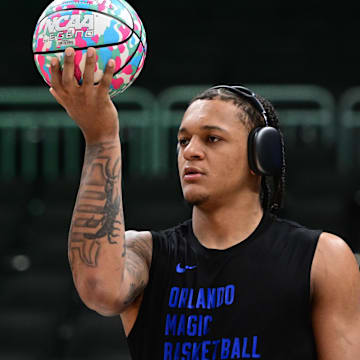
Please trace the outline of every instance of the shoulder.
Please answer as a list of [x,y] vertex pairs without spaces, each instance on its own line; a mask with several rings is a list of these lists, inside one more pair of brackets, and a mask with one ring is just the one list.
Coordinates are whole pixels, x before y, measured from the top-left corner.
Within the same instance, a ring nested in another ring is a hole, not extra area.
[[126,252],[130,252],[140,258],[146,263],[148,267],[150,267],[151,259],[152,255],[153,243],[152,235],[150,231],[138,231],[130,230],[125,232],[125,242],[124,255]]
[[325,359],[358,359],[360,354],[359,334],[360,328],[360,274],[357,262],[353,253],[344,240],[334,234],[326,233],[322,233],[320,237],[313,264],[311,277],[312,281],[313,292],[311,300],[312,314],[312,323],[318,351],[320,357]]
[[285,228],[292,231],[299,232],[312,232],[317,231],[320,235],[321,231],[309,228],[297,222],[292,220],[279,217],[272,215],[273,221],[273,223],[277,225],[283,229]]
[[152,241],[152,235],[151,231],[141,231],[129,230],[125,232],[125,240],[130,242],[137,241]]
[[351,268],[357,265],[356,259],[354,254],[350,248],[344,240],[338,236],[327,232],[322,232],[320,236],[315,254],[314,261],[314,266],[321,267],[326,267],[330,266],[340,271],[342,266],[347,269]]
[[191,230],[192,228],[192,221],[193,220],[189,219],[188,220],[169,228],[157,231],[153,230],[151,231],[152,237],[154,241],[167,240],[172,240],[178,238],[186,237]]
[[274,215],[272,217],[272,225],[270,228],[270,230],[275,236],[284,239],[287,243],[290,239],[294,245],[295,243],[304,245],[309,248],[313,252],[314,251],[320,236],[323,230],[317,229],[312,229],[296,222],[291,220],[278,217]]
[[354,254],[350,248],[344,240],[336,235],[325,232],[324,231],[320,236],[314,257],[311,274],[313,295],[316,296],[326,295],[327,292],[330,297],[329,292],[342,289],[344,295],[350,290],[353,282],[359,282],[359,268]]
[[187,220],[182,223],[170,228],[158,231],[150,230],[152,231],[140,231],[130,230],[125,232],[125,239],[126,249],[145,259],[146,263],[150,264],[153,252],[163,251],[170,252],[176,245],[179,239],[183,239],[186,238],[188,233],[191,229],[191,220]]

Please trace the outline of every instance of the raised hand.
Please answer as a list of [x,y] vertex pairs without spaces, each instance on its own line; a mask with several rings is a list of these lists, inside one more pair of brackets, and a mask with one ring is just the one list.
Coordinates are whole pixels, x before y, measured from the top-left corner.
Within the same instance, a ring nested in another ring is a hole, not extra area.
[[52,77],[52,84],[50,91],[56,100],[64,107],[68,114],[77,124],[83,132],[87,144],[91,144],[106,141],[110,141],[116,138],[119,132],[119,124],[117,111],[109,95],[109,91],[115,68],[115,62],[111,59],[99,84],[94,85],[94,74],[97,58],[96,52],[94,48],[88,48],[85,67],[82,84],[80,86],[74,75],[74,63],[75,51],[71,48],[67,48],[64,55],[64,67],[62,72],[57,58],[53,58],[51,63]]

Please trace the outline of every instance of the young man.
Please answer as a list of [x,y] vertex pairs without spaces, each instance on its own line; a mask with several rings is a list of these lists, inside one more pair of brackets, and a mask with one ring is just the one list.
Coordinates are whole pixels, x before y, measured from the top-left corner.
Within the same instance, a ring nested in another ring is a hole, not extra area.
[[185,113],[179,130],[178,167],[184,197],[193,207],[192,219],[174,228],[161,232],[147,232],[125,231],[121,197],[121,153],[117,112],[107,92],[115,68],[111,60],[99,85],[93,86],[93,70],[96,59],[94,49],[89,48],[83,83],[80,87],[74,78],[74,50],[67,49],[62,74],[57,59],[52,62],[52,94],[82,130],[87,143],[83,172],[69,236],[69,257],[75,284],[80,296],[88,307],[105,316],[121,315],[133,359],[287,359],[351,360],[360,358],[360,276],[354,256],[344,241],[332,234],[310,230],[289,221],[279,219],[270,213],[281,201],[281,181],[275,178],[273,194],[262,177],[248,165],[248,137],[253,128],[268,125],[278,127],[276,115],[270,103],[244,89],[238,92],[226,87],[209,90],[193,101]]

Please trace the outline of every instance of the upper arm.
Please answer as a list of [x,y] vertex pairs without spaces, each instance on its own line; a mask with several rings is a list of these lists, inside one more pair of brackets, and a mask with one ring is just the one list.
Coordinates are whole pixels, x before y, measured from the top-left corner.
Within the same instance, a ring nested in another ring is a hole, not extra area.
[[123,274],[124,277],[122,282],[123,286],[121,303],[122,301],[121,308],[123,312],[143,291],[148,283],[150,267],[152,256],[152,236],[150,232],[127,231],[125,234],[125,245],[123,254],[125,257],[125,266]]
[[319,358],[319,360],[352,360],[360,357],[360,272],[354,255],[345,242],[337,236],[328,233],[324,233],[320,236],[317,249],[314,258],[311,274],[313,292],[312,305],[312,319],[314,332]]

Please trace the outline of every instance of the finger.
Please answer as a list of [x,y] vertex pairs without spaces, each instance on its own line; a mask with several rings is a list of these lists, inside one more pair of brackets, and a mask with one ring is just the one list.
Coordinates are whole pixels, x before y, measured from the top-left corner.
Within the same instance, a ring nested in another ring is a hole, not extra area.
[[51,87],[49,90],[51,94],[60,105],[64,107],[64,104],[62,100],[54,88]]
[[94,84],[94,77],[96,58],[96,52],[94,48],[90,47],[87,51],[86,60],[84,71],[83,80],[83,85],[86,86],[93,86]]
[[60,68],[59,60],[56,58],[52,58],[51,61],[51,87],[57,91],[60,92],[62,91],[62,76]]
[[107,65],[106,69],[102,78],[99,84],[99,86],[103,91],[108,92],[113,78],[113,75],[115,71],[115,61],[112,59],[110,59]]
[[74,84],[74,60],[75,52],[73,48],[68,48],[65,50],[64,57],[64,65],[62,78],[62,82],[64,87],[68,87]]

